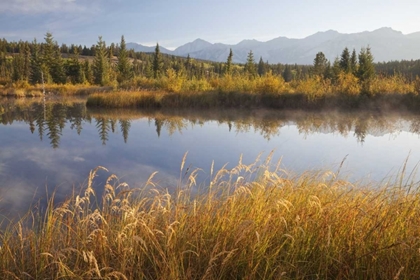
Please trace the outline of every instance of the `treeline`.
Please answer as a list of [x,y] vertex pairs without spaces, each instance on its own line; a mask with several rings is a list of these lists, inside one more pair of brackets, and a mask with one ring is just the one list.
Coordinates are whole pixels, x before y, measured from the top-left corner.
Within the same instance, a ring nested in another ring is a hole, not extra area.
[[264,93],[306,93],[312,98],[322,94],[339,93],[354,95],[362,93],[372,94],[383,93],[420,93],[420,61],[407,61],[380,63],[374,63],[374,58],[369,47],[357,51],[345,48],[340,56],[332,62],[328,61],[322,51],[317,54],[312,65],[298,65],[270,64],[261,58],[256,63],[252,50],[248,53],[248,58],[246,64],[233,64],[233,54],[231,50],[225,63],[213,62],[162,54],[157,43],[154,53],[145,53],[128,50],[123,35],[120,43],[107,46],[100,36],[96,45],[90,47],[73,45],[58,45],[51,33],[46,33],[44,42],[8,42],[4,39],[0,41],[0,86],[19,88],[44,83],[51,84],[72,84],[110,86],[117,88],[133,89],[144,88],[162,89],[171,92],[201,92],[206,91]]
[[[112,85],[116,83],[120,84],[135,77],[156,78],[167,76],[172,73],[185,76],[186,79],[201,79],[219,76],[228,72],[240,74],[245,65],[237,64],[228,69],[226,63],[222,63],[192,59],[188,57],[178,57],[171,55],[161,54],[158,44],[155,53],[136,52],[127,49],[123,35],[120,44],[113,43],[108,47],[100,36],[97,44],[90,47],[62,44],[60,47],[53,37],[51,33],[46,33],[44,42],[40,43],[35,40],[31,42],[26,41],[10,42],[4,39],[0,40],[0,85],[23,81],[34,85],[42,82],[43,77],[46,83],[66,84],[64,83],[80,84],[87,83],[101,85]],[[274,74],[284,76],[286,81],[303,78],[308,75],[310,67],[303,65],[288,65],[280,64],[272,65],[261,60],[258,65],[258,74],[262,75],[269,71]]]

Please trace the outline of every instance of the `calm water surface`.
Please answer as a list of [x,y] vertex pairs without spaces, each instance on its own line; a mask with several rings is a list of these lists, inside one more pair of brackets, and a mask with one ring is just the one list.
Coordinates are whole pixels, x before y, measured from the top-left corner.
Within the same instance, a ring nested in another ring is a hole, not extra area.
[[105,177],[113,173],[132,187],[142,186],[152,172],[158,171],[155,181],[163,188],[174,189],[180,177],[180,165],[184,154],[188,152],[186,167],[201,168],[199,179],[204,180],[209,177],[212,160],[217,170],[227,163],[228,168],[236,166],[242,153],[244,164],[252,163],[261,152],[263,160],[274,149],[273,163],[280,159],[282,168],[297,173],[307,170],[322,169],[337,170],[342,160],[346,157],[341,173],[351,180],[382,180],[396,175],[408,157],[407,170],[412,171],[420,160],[420,116],[404,113],[355,112],[349,113],[330,112],[274,111],[136,111],[130,110],[106,111],[86,109],[83,100],[52,101],[22,100],[0,100],[0,214],[4,216],[24,212],[38,199],[55,190],[60,200],[85,184],[90,170],[98,166],[105,166],[111,173],[100,171],[95,186],[101,191]]

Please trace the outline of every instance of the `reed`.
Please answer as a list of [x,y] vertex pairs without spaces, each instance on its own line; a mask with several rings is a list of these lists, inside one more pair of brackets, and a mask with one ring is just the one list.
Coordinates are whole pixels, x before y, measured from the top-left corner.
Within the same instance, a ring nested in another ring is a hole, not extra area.
[[99,167],[91,172],[84,192],[73,195],[57,206],[51,197],[44,217],[31,212],[27,218],[11,224],[0,235],[0,278],[5,279],[52,279],[65,278],[88,279],[336,279],[416,279],[420,273],[420,228],[420,193],[418,183],[407,183],[402,176],[393,182],[385,181],[380,184],[353,184],[340,178],[334,172],[307,172],[294,176],[271,165],[269,161],[247,165],[240,160],[236,168],[209,172],[209,183],[205,185],[197,184],[197,170],[184,169],[185,156],[180,167],[181,176],[175,192],[171,193],[154,183],[155,172],[141,189],[131,189],[114,175],[109,176],[100,199],[91,186]]

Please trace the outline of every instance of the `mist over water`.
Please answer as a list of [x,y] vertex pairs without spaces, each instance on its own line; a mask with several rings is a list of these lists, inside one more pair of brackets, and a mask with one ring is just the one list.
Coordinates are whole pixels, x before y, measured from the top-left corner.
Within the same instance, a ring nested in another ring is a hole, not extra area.
[[[225,110],[219,111],[185,111],[90,110],[86,108],[83,100],[48,101],[44,106],[40,101],[2,100],[0,106],[0,211],[4,216],[26,212],[31,205],[55,191],[57,200],[61,200],[82,188],[85,184],[90,171],[98,166],[105,166],[110,172],[99,171],[94,183],[99,201],[105,179],[111,174],[115,174],[132,187],[141,187],[154,171],[158,171],[154,181],[162,188],[175,189],[181,176],[180,167],[184,153],[189,152],[184,169],[192,170],[199,168],[197,183],[209,180],[212,160],[216,171],[226,164],[228,169],[236,166],[242,154],[244,164],[253,163],[260,153],[262,162],[273,150],[273,165],[281,159],[281,167],[291,173],[298,173],[310,170],[338,170],[342,161],[340,175],[353,181],[388,180],[395,177],[406,162],[407,176],[415,168],[420,159],[420,116],[406,113],[354,112],[317,112],[260,110],[256,111]],[[412,179],[417,180],[420,176],[413,174]]]

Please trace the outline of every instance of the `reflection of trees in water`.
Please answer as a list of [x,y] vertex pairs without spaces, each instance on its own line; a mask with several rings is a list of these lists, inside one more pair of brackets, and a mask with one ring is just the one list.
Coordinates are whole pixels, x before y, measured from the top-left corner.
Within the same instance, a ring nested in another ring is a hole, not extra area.
[[357,118],[355,123],[354,134],[358,141],[359,142],[363,144],[365,141],[367,131],[368,127],[368,122],[366,119],[362,118]]
[[106,143],[108,140],[108,135],[110,128],[110,120],[102,117],[103,118],[97,118],[96,121],[96,127],[98,130],[99,135],[102,142],[102,145],[106,145]]
[[43,102],[23,102],[21,101],[17,102],[6,103],[7,110],[3,113],[2,124],[11,124],[15,121],[23,121],[29,124],[29,128],[32,134],[37,130],[40,139],[42,142],[46,135],[50,141],[50,145],[54,148],[58,148],[61,140],[63,130],[68,122],[71,129],[76,129],[77,133],[80,134],[82,130],[82,124],[84,120],[90,121],[90,117],[87,115],[87,111],[84,103],[45,102],[45,107]]
[[94,122],[103,145],[107,143],[110,133],[116,133],[121,132],[124,142],[127,144],[131,127],[131,120],[145,118],[149,120],[149,124],[155,126],[157,136],[160,137],[162,130],[166,130],[170,136],[177,132],[181,133],[190,126],[203,126],[206,122],[215,121],[220,125],[226,125],[229,131],[236,133],[246,133],[252,131],[261,135],[268,140],[280,133],[280,129],[287,125],[295,125],[299,133],[305,136],[315,133],[337,133],[345,137],[352,135],[361,143],[366,142],[366,136],[370,134],[380,136],[386,133],[398,134],[403,128],[410,132],[420,134],[420,116],[405,114],[381,114],[369,112],[336,113],[326,112],[266,111],[245,112],[241,111],[183,111],[179,112],[145,111],[107,111],[97,111],[87,110],[84,102],[47,102],[44,109],[42,102],[32,102],[27,104],[23,102],[16,104],[0,104],[0,122],[5,125],[11,124],[15,121],[23,121],[28,123],[31,133],[37,131],[41,142],[47,135],[53,148],[59,148],[64,126],[69,125],[70,129],[75,130],[80,135],[83,129],[83,124]]
[[119,120],[120,128],[121,132],[123,136],[124,142],[127,143],[129,131],[131,126],[131,122],[128,120]]

